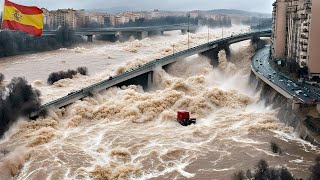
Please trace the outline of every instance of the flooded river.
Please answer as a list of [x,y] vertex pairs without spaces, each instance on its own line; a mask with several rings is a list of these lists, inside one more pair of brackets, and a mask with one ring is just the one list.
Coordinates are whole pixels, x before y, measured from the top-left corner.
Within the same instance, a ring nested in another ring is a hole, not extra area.
[[[260,95],[255,83],[249,83],[250,67],[250,59],[255,49],[246,41],[232,46],[232,59],[228,62],[223,51],[219,53],[219,67],[211,67],[209,59],[196,55],[180,61],[170,66],[167,71],[157,68],[154,78],[154,87],[144,90],[139,86],[112,88],[59,110],[51,110],[48,117],[30,122],[22,119],[15,123],[0,141],[0,179],[63,179],[231,179],[233,172],[250,169],[262,158],[267,160],[271,166],[285,166],[298,177],[305,178],[310,174],[308,169],[320,149],[298,138],[293,129],[282,123],[276,116],[277,110],[266,106],[260,100]],[[67,94],[72,91],[152,60],[173,53],[173,43],[176,52],[187,47],[187,35],[182,35],[178,32],[172,32],[160,37],[153,37],[139,41],[135,40],[125,43],[113,43],[97,42],[91,45],[86,44],[76,47],[48,52],[4,58],[0,63],[0,70],[9,78],[16,76],[25,76],[28,81],[43,94],[42,101],[46,102]],[[51,86],[46,85],[46,77],[53,71],[63,70],[87,65],[91,76],[78,76],[73,79],[62,80]],[[198,123],[184,128],[176,121],[176,112],[181,109],[189,110]],[[192,46],[209,41],[206,28],[191,36]],[[273,154],[270,150],[270,141],[276,142],[284,150],[281,155]],[[243,32],[248,28],[240,26],[227,29],[225,33],[229,35]],[[209,39],[213,40],[221,37],[221,29],[210,30]]]

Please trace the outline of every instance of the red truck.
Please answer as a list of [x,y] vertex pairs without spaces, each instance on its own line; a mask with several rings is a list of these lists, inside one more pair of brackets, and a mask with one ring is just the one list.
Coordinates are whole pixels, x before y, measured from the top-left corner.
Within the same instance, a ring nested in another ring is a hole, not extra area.
[[190,118],[189,112],[188,111],[180,110],[182,111],[178,111],[177,114],[177,121],[183,126],[188,126],[192,124],[196,124],[196,119],[194,118]]

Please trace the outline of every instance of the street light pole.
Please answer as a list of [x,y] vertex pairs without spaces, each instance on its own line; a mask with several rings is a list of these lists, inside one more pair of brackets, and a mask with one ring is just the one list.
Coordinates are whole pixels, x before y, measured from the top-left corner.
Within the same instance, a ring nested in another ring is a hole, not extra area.
[[223,25],[222,26],[222,39],[224,35]]
[[190,47],[190,13],[187,13],[188,21],[188,50]]
[[[0,0],[0,8],[1,20],[3,20],[4,12],[4,8],[5,0]],[[2,22],[0,22],[0,32],[2,32]]]
[[209,42],[209,21],[207,17],[207,21],[208,31],[208,44]]
[[261,14],[259,17],[259,26],[258,24],[259,28],[259,33],[261,30],[260,26],[261,20]]
[[175,44],[172,44],[173,50],[173,55],[175,53],[174,46],[175,48]]

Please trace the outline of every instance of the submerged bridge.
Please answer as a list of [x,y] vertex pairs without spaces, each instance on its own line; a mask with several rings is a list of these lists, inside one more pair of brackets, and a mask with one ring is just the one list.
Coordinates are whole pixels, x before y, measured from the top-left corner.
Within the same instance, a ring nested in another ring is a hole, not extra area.
[[187,49],[159,59],[157,59],[141,66],[130,70],[122,74],[109,78],[105,80],[71,93],[66,96],[53,101],[43,105],[41,107],[39,110],[31,114],[31,118],[37,116],[41,111],[52,108],[60,108],[93,94],[93,92],[98,92],[114,86],[128,85],[133,84],[138,84],[142,82],[147,82],[147,85],[153,82],[153,71],[158,67],[163,67],[171,64],[184,58],[197,54],[201,54],[205,56],[212,56],[212,52],[217,53],[222,49],[226,48],[231,44],[239,42],[246,40],[249,40],[254,37],[271,37],[271,30],[267,30],[269,31],[253,32],[247,33],[224,38]]
[[[108,39],[112,40],[116,39],[123,40],[129,39],[130,36],[133,36],[138,39],[143,39],[151,35],[163,34],[164,32],[169,31],[181,30],[182,33],[187,33],[188,28],[190,32],[195,32],[198,27],[193,25],[187,26],[189,25],[183,24],[178,24],[176,25],[155,26],[141,27],[136,27],[114,28],[84,28],[75,30],[75,35],[82,36],[87,36],[88,42],[92,42],[93,38],[93,36],[103,36],[107,38]],[[57,34],[57,30],[46,30],[42,32],[44,36],[53,36]]]

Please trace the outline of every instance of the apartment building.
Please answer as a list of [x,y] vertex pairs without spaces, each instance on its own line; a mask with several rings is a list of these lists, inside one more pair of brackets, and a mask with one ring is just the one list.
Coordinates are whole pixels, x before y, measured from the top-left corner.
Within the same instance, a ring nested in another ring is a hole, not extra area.
[[46,15],[44,16],[45,20],[44,22],[52,29],[56,29],[61,26],[69,25],[70,27],[75,28],[77,27],[77,17],[76,10],[72,9],[58,9],[60,10],[50,11],[46,11]]
[[290,60],[299,63],[300,67],[308,69],[309,75],[310,78],[315,77],[320,77],[320,51],[316,49],[320,48],[320,38],[317,37],[320,32],[320,0],[277,0],[273,5],[273,34],[271,39],[272,45],[272,57]]

